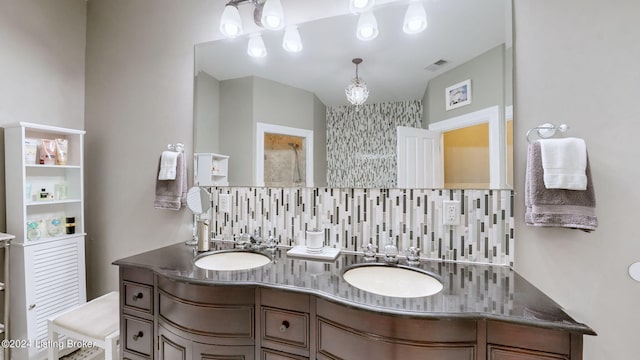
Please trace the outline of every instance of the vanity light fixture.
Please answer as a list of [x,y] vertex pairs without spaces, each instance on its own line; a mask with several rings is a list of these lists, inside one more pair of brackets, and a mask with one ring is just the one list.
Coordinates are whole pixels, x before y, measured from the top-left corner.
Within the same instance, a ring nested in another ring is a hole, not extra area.
[[363,79],[359,78],[358,67],[363,61],[361,58],[355,58],[351,60],[356,66],[356,76],[352,80],[350,84],[346,87],[345,92],[348,100],[351,104],[355,105],[357,111],[359,110],[359,106],[363,104],[367,100],[369,93],[367,86]]
[[250,35],[247,50],[248,55],[255,58],[261,58],[267,56],[267,51],[264,42],[260,33],[255,33]]
[[377,21],[372,11],[369,11],[364,13],[360,14],[357,25],[356,35],[359,40],[366,41],[376,38],[378,34],[378,30]]
[[280,0],[266,0],[263,5],[262,11],[261,22],[264,27],[270,30],[278,30],[284,28],[284,14],[282,5]]
[[220,24],[219,28],[221,33],[228,38],[233,38],[241,34],[243,30],[240,15],[236,4],[232,2],[229,2],[224,9],[220,20]]
[[375,1],[373,0],[349,0],[349,8],[352,13],[359,13],[370,10],[373,6]]
[[403,25],[403,31],[407,34],[415,34],[419,33],[423,31],[427,28],[427,19],[426,10],[421,2],[412,1],[409,5],[405,14]]
[[[254,23],[258,26],[270,30],[279,30],[283,28],[285,23],[283,8],[280,0],[229,0],[226,4],[221,16],[219,29],[224,36],[228,38],[234,38],[242,34],[243,30],[240,14],[238,9],[238,5],[244,3],[249,3],[254,6],[253,19]],[[283,40],[283,48],[290,52],[298,52],[302,50],[302,43],[296,26],[286,30]],[[261,36],[258,32],[250,36],[247,48],[247,52],[250,56],[258,58],[263,57],[267,55],[267,51]]]
[[253,16],[253,20],[256,25],[271,30],[278,30],[284,28],[284,14],[282,5],[280,0],[230,0],[226,4],[220,19],[220,30],[222,34],[229,38],[236,37],[242,33],[242,24],[238,7],[241,3],[251,3],[254,7]]
[[283,47],[286,51],[296,53],[302,51],[303,47],[299,32],[296,25],[291,25],[286,28],[282,44]]

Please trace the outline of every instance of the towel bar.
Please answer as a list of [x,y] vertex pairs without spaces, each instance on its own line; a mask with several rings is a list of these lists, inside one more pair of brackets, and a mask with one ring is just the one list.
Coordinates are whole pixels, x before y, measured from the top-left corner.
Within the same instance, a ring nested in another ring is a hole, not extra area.
[[540,138],[546,139],[551,137],[555,135],[557,131],[561,132],[565,132],[570,128],[565,124],[561,124],[557,126],[553,124],[549,123],[545,123],[528,130],[526,137],[528,143],[531,143],[530,134],[535,130]]

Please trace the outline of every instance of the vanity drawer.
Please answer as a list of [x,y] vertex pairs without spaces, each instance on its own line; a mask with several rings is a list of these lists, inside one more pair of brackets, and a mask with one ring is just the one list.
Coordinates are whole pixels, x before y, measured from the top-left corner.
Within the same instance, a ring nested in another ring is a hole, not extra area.
[[123,318],[125,323],[124,326],[125,331],[124,338],[124,350],[149,356],[152,354],[153,340],[153,322],[131,317],[124,315]]
[[123,282],[124,290],[124,306],[136,310],[145,312],[151,314],[153,309],[152,308],[153,301],[152,297],[153,291],[152,287],[150,286],[125,281]]
[[309,346],[309,314],[300,312],[284,310],[270,307],[262,307],[261,310],[262,338],[261,338],[263,346],[267,346],[271,343],[275,343],[280,345],[284,345],[287,351],[302,350],[304,354],[308,354]]

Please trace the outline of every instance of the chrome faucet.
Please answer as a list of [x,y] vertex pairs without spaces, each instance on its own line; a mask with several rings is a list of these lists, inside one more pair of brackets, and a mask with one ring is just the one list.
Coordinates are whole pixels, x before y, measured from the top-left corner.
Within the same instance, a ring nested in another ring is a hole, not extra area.
[[368,261],[371,260],[375,260],[377,247],[371,243],[362,246],[364,253],[364,259]]
[[416,247],[412,246],[411,246],[405,250],[407,259],[407,263],[410,265],[418,265],[420,262],[420,249]]
[[258,248],[262,245],[263,241],[263,240],[258,231],[259,230],[255,230],[253,235],[250,235],[249,238],[250,243],[253,248]]
[[390,240],[384,248],[384,261],[389,264],[396,264],[398,261],[397,254],[398,256],[398,250],[395,244],[391,241]]

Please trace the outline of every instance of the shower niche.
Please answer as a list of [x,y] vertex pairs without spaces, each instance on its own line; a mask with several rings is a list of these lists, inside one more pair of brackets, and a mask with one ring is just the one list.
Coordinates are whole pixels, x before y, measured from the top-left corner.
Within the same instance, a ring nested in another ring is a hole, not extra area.
[[304,138],[288,135],[266,133],[264,136],[264,178],[265,186],[281,187],[284,186],[297,186],[304,185],[306,176],[304,144]]
[[256,136],[258,141],[256,160],[256,182],[259,186],[278,187],[305,186],[312,186],[313,173],[313,131],[310,130],[258,123]]

